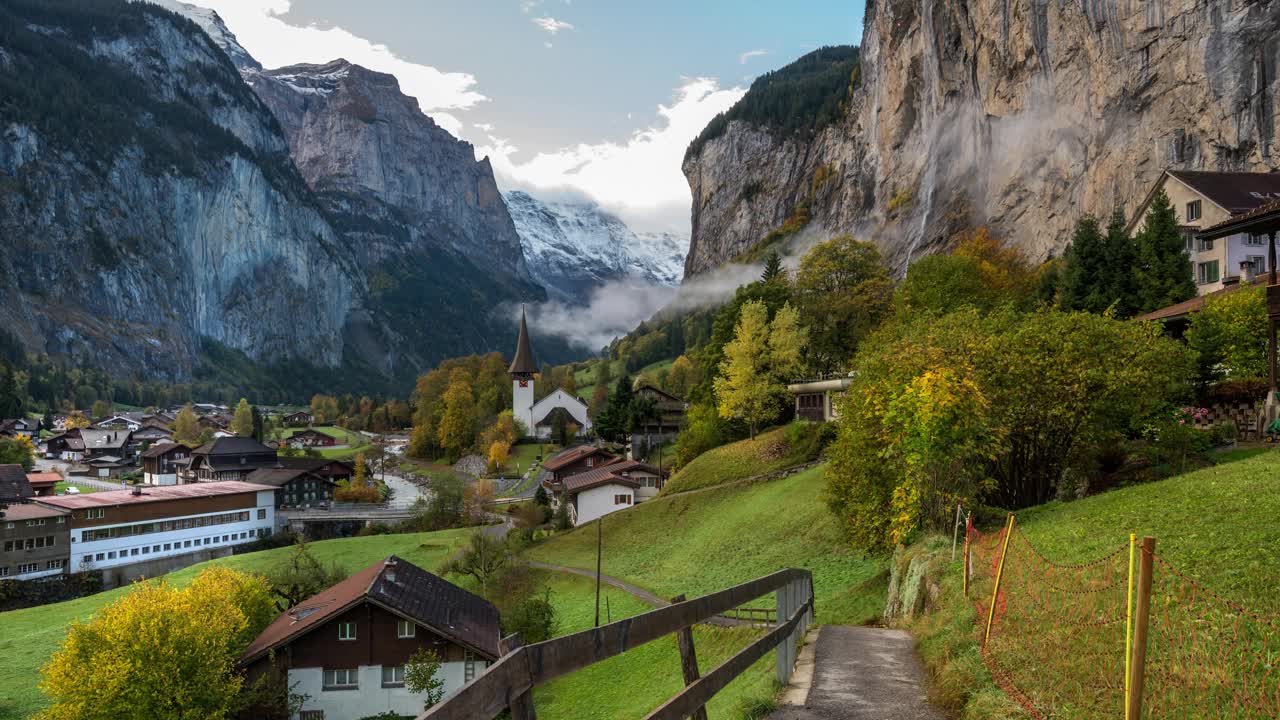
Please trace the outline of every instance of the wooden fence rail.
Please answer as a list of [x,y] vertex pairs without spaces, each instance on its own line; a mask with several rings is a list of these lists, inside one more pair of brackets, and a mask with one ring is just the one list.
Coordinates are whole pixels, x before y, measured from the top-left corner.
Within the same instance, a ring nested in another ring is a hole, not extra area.
[[521,645],[517,637],[503,640],[504,655],[474,680],[419,716],[417,720],[491,720],[510,706],[513,720],[534,720],[532,689],[562,676],[617,655],[661,637],[671,635],[771,593],[775,593],[777,626],[716,668],[688,684],[684,690],[647,716],[646,720],[685,718],[695,714],[710,698],[767,653],[777,647],[777,680],[787,684],[796,660],[796,647],[814,618],[812,574],[807,570],[785,569],[742,584],[592,629],[526,646]]

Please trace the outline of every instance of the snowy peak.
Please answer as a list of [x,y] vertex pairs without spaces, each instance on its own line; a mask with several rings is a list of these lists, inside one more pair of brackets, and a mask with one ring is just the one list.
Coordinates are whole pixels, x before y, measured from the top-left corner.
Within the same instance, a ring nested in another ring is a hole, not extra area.
[[542,200],[522,191],[504,192],[504,198],[521,240],[522,248],[533,277],[546,288],[549,296],[567,302],[586,303],[593,291],[615,280],[631,279],[664,286],[677,286],[681,281],[688,237],[672,233],[636,233],[616,216],[588,201],[573,202]]
[[215,11],[176,0],[147,0],[152,3],[165,8],[194,22],[225,52],[238,70],[261,70],[262,66],[239,44],[238,40]]

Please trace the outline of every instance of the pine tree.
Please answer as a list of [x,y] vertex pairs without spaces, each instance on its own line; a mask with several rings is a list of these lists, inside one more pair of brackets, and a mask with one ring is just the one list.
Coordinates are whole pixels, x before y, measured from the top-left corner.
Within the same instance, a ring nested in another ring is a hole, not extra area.
[[1142,229],[1136,237],[1137,259],[1134,281],[1139,302],[1137,312],[1147,312],[1186,300],[1196,295],[1196,288],[1191,273],[1183,236],[1178,229],[1176,214],[1165,191],[1160,187],[1153,198]]
[[1071,242],[1065,254],[1066,267],[1061,278],[1058,297],[1060,306],[1065,310],[1101,313],[1110,305],[1108,275],[1111,270],[1108,264],[1108,248],[1096,218],[1090,214],[1085,214],[1077,221]]
[[255,404],[252,408],[253,429],[252,436],[259,442],[264,442],[266,435],[266,422],[263,414]]
[[761,276],[762,281],[769,282],[781,276],[783,272],[779,253],[775,250],[770,252],[765,262],[764,269]]
[[18,392],[16,381],[11,367],[6,364],[0,372],[0,419],[15,418],[22,416],[23,404]]
[[787,302],[777,313],[770,325],[769,344],[769,373],[775,380],[784,381],[797,375],[803,367],[803,352],[807,337],[806,331],[800,326],[799,312]]
[[254,427],[253,412],[245,398],[241,398],[235,410],[230,429],[236,435],[240,437],[252,437],[254,433]]
[[1118,318],[1124,319],[1132,316],[1140,305],[1136,294],[1135,281],[1133,269],[1137,262],[1137,251],[1134,240],[1129,237],[1126,231],[1126,220],[1122,209],[1118,207],[1113,211],[1107,226],[1105,239],[1107,264],[1109,269],[1108,291],[1114,305],[1114,315]]

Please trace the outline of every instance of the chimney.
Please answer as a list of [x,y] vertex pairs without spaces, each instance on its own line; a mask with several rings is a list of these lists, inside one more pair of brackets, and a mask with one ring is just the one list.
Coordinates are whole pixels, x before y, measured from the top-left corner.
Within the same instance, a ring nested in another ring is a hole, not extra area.
[[385,562],[383,576],[386,582],[394,584],[396,580],[396,570],[397,564],[394,558],[388,558]]
[[1241,284],[1253,284],[1256,278],[1256,269],[1252,260],[1245,260],[1240,262],[1240,280]]
[[132,486],[131,494],[135,496],[142,496],[142,487],[140,483],[135,483]]

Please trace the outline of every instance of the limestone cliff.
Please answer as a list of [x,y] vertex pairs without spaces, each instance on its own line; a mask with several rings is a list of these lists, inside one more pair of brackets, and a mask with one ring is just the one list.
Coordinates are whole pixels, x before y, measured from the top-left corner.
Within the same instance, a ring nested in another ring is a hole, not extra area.
[[[693,233],[687,273],[702,272],[751,247],[808,197],[813,226],[821,233],[853,232],[875,240],[899,269],[920,253],[940,250],[955,230],[971,224],[989,223],[1037,259],[1060,250],[1080,212],[1106,213],[1118,203],[1131,213],[1164,168],[1265,171],[1277,167],[1275,101],[1280,85],[1275,66],[1280,45],[1280,3],[1227,1],[1077,2],[1033,0],[882,0],[868,4],[860,57],[861,85],[849,96],[844,117],[813,137],[792,138],[739,123],[688,155],[684,167],[694,194]],[[751,195],[750,209],[734,208],[733,199]],[[826,167],[820,189],[812,193],[818,169]]]

